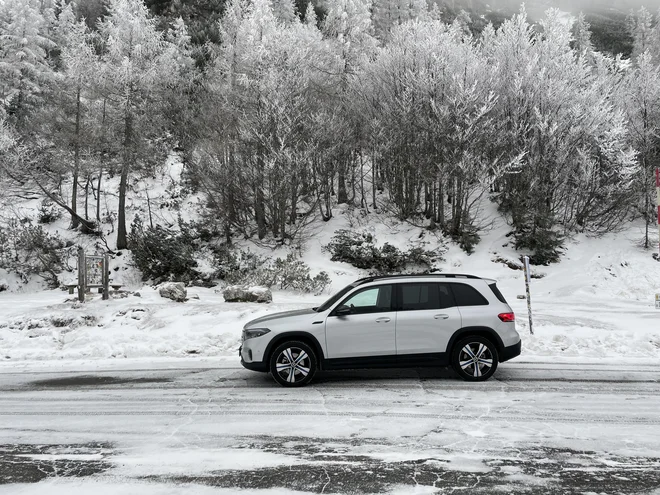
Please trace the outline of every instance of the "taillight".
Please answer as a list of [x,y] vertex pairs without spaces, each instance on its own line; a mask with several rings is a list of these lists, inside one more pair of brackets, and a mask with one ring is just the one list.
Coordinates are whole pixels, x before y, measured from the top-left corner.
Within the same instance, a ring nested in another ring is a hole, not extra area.
[[498,315],[498,318],[503,322],[514,322],[515,320],[515,314],[512,312],[508,313],[502,313]]

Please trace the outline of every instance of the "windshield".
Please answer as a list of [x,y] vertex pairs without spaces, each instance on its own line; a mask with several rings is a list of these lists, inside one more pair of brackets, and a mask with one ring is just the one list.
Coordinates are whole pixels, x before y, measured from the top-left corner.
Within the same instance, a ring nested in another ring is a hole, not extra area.
[[347,286],[337,293],[330,298],[321,305],[316,308],[314,308],[316,312],[322,312],[326,311],[342,297],[346,294],[358,285],[354,283]]

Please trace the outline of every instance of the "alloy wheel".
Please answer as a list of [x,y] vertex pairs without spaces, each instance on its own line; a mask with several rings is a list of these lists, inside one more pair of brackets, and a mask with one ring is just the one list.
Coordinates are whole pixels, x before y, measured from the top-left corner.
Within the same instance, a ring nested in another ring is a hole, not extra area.
[[458,358],[458,363],[461,369],[467,374],[475,378],[480,378],[489,373],[493,367],[494,359],[491,351],[488,346],[481,342],[469,342],[461,348]]
[[276,360],[275,369],[276,367],[276,373],[280,376],[282,380],[290,384],[302,381],[308,376],[312,367],[312,363],[311,358],[305,350],[297,347],[287,347],[280,352]]

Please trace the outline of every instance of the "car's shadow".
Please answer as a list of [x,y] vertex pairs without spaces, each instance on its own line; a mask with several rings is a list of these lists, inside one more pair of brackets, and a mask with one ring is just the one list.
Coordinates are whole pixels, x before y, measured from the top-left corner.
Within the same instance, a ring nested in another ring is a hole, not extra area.
[[[309,385],[314,386],[321,386],[328,385],[332,386],[341,385],[351,386],[372,384],[375,382],[381,385],[388,381],[394,385],[399,385],[428,380],[436,380],[463,381],[449,368],[389,368],[387,369],[367,369],[332,371],[318,371]],[[276,387],[280,387],[273,379],[270,373],[261,373],[247,379],[247,383],[262,387],[267,384]]]

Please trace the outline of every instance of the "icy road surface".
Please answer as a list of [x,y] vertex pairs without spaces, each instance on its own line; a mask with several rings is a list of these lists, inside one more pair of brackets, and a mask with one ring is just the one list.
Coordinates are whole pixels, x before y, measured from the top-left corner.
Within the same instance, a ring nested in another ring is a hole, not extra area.
[[247,372],[231,361],[201,368],[191,363],[172,370],[166,362],[151,364],[150,369],[126,370],[126,364],[92,365],[56,371],[35,367],[19,372],[4,368],[0,371],[0,491],[3,495],[40,493],[52,495],[222,493],[449,493],[638,494],[660,493],[660,366],[652,364],[609,365],[525,362],[504,363],[492,381],[475,385],[458,381],[450,371],[401,370],[322,373],[308,388],[291,390],[278,387],[268,375]]

